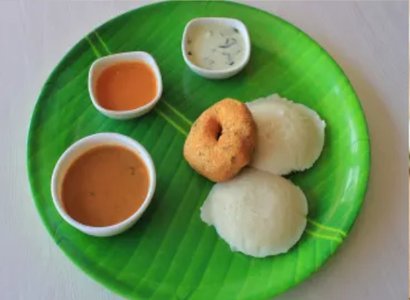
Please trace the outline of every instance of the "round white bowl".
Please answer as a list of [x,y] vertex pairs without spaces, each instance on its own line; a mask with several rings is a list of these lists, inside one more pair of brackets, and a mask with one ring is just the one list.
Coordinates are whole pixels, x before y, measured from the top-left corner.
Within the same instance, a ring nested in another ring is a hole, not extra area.
[[[93,62],[89,70],[88,85],[89,94],[93,104],[98,111],[107,116],[114,119],[128,119],[138,117],[148,112],[153,108],[160,98],[162,93],[162,77],[158,66],[154,58],[149,53],[140,51],[134,52],[125,52],[102,57]],[[149,65],[153,71],[157,82],[157,87],[156,96],[147,104],[131,110],[122,110],[120,111],[107,109],[100,105],[97,98],[95,90],[97,80],[103,70],[117,63],[124,62],[128,62],[130,61],[142,61]]]
[[[242,70],[246,65],[249,62],[251,49],[251,45],[249,35],[247,28],[241,20],[230,18],[207,17],[205,18],[196,18],[187,23],[184,30],[183,35],[181,46],[184,60],[191,70],[203,77],[210,79],[223,79],[228,78],[233,76]],[[217,70],[212,70],[201,67],[193,63],[190,59],[187,52],[187,42],[189,34],[194,27],[199,25],[216,24],[223,24],[229,26],[237,28],[244,40],[244,49],[245,55],[241,62],[234,66],[225,69]]]
[[[126,136],[115,133],[98,133],[86,137],[76,142],[65,151],[59,159],[53,171],[51,183],[51,191],[53,200],[55,207],[62,218],[72,226],[86,234],[100,237],[116,235],[130,228],[142,215],[150,203],[155,191],[156,183],[156,174],[154,165],[150,155],[143,146],[134,140]],[[126,219],[114,225],[98,227],[83,224],[77,221],[66,212],[61,196],[61,191],[63,180],[68,169],[77,158],[86,152],[96,147],[106,145],[115,145],[122,146],[136,153],[144,162],[147,167],[149,178],[149,185],[147,195],[139,209]]]

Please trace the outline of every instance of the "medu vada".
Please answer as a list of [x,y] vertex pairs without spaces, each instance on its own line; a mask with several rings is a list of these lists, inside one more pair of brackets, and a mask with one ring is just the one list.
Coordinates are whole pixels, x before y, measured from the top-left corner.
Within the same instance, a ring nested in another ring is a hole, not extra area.
[[256,142],[256,126],[251,114],[246,105],[234,99],[227,98],[218,102],[203,112],[192,126],[185,142],[183,152],[185,158],[191,167],[199,173],[214,182],[220,182],[228,180],[236,175],[242,168],[250,163]]

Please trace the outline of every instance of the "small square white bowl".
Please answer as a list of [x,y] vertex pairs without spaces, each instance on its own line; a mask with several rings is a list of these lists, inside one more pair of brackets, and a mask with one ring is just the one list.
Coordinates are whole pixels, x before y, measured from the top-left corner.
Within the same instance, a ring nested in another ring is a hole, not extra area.
[[[128,119],[138,117],[148,112],[153,108],[160,98],[162,93],[162,77],[158,66],[154,58],[149,53],[141,51],[136,51],[134,52],[127,52],[115,54],[99,58],[90,67],[88,79],[88,88],[90,97],[93,104],[98,111],[107,116],[114,119]],[[106,68],[121,62],[128,62],[130,61],[141,61],[149,65],[153,71],[157,82],[157,87],[156,96],[148,103],[140,107],[130,110],[112,110],[102,107],[98,101],[95,90],[97,79]]]
[[[196,18],[187,23],[184,30],[183,35],[181,46],[184,60],[191,70],[203,77],[210,79],[223,79],[228,78],[233,76],[239,72],[245,67],[248,62],[250,58],[251,48],[251,44],[249,34],[247,28],[243,22],[237,19],[231,18],[209,17],[204,18]],[[188,37],[192,29],[196,26],[200,25],[215,24],[215,23],[230,26],[236,28],[244,39],[244,50],[245,54],[243,59],[235,66],[220,70],[212,70],[200,67],[192,62],[191,61],[187,53]]]

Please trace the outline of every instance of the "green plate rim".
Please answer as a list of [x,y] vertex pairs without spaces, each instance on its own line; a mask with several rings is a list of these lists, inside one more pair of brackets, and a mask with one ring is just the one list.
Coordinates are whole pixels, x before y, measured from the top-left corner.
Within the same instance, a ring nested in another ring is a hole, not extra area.
[[[85,37],[83,37],[68,50],[53,69],[45,82],[42,86],[39,96],[38,96],[31,116],[26,146],[27,147],[26,158],[26,162],[29,181],[32,197],[34,201],[36,209],[40,216],[41,221],[54,241],[68,258],[81,270],[95,280],[119,295],[127,297],[127,293],[103,274],[98,273],[94,270],[90,268],[86,268],[78,258],[70,254],[68,250],[60,246],[51,228],[47,222],[39,202],[34,194],[33,171],[33,166],[30,157],[33,141],[33,124],[38,115],[40,108],[40,100],[43,96],[46,88],[50,81],[71,51],[79,46]],[[355,215],[351,217],[351,222],[346,231],[347,237],[343,240],[346,240],[361,211],[367,192],[371,167],[371,150],[369,132],[368,126],[363,108],[361,102],[348,77],[333,57],[314,39],[309,35],[290,22],[277,15],[255,7],[244,4],[231,1],[225,1],[224,3],[229,5],[240,6],[268,15],[269,17],[278,19],[282,22],[300,33],[307,38],[318,47],[324,55],[328,57],[333,65],[341,76],[346,79],[347,84],[358,104],[360,110],[361,122],[365,129],[366,139],[360,139],[361,149],[366,155],[360,163],[365,179],[362,183],[359,190],[356,195],[355,199],[361,199],[361,202],[356,201],[358,208]],[[176,3],[191,2],[212,2],[214,1],[200,0],[176,1],[171,0],[152,3],[122,13],[104,22],[89,32],[86,36],[91,33],[99,30],[102,26],[107,26],[118,19],[133,13],[138,10],[144,10],[153,6],[157,6],[172,2]],[[320,269],[340,248],[343,242],[336,247],[336,248],[321,264],[316,270],[312,270],[304,275],[300,277],[299,281],[292,285],[288,286],[281,291],[277,291],[276,295],[280,294],[293,287],[298,285]]]

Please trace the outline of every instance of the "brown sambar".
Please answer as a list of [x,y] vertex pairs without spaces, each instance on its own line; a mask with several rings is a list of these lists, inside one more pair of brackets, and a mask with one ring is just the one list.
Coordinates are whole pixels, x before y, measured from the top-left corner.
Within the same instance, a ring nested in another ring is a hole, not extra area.
[[99,146],[88,151],[83,154],[72,163],[64,177],[62,185],[62,201],[66,211],[72,218],[85,225],[94,226],[109,226],[120,222],[126,219],[136,212],[142,204],[147,196],[149,185],[149,176],[147,167],[142,159],[134,152],[122,146],[106,145],[108,146]]

